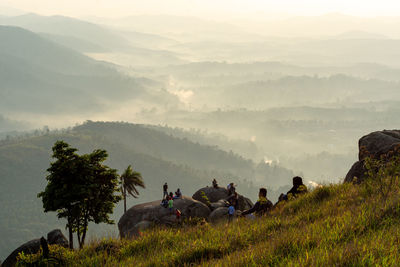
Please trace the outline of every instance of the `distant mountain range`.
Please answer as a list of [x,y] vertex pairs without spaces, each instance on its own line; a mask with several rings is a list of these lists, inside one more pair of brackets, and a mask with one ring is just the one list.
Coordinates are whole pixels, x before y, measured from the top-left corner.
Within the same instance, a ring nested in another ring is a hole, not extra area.
[[[27,112],[53,114],[67,111],[72,114],[82,112],[101,111],[117,102],[135,99],[153,101],[150,93],[145,87],[151,83],[145,79],[136,79],[121,73],[111,64],[94,60],[71,49],[53,42],[36,34],[18,27],[0,26],[0,81],[0,113]],[[157,97],[153,97],[155,101],[162,99],[163,92],[159,92]]]
[[112,29],[111,27],[103,26],[77,19],[63,16],[42,16],[32,13],[10,17],[0,16],[0,25],[15,26],[26,29],[41,35],[59,44],[83,53],[119,53],[136,56],[140,63],[132,62],[132,65],[137,64],[139,65],[154,64],[155,59],[158,62],[168,61],[168,64],[183,62],[177,55],[169,51],[163,51],[163,47],[176,44],[177,42],[171,39],[153,34],[149,34],[131,31],[126,31],[122,32],[117,29]]

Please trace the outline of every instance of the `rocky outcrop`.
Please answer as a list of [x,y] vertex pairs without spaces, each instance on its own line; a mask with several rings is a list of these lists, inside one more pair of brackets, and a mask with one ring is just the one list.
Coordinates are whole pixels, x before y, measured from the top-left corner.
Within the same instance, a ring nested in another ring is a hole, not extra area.
[[[211,209],[213,210],[217,208],[223,207],[226,205],[222,204],[229,199],[228,190],[224,188],[218,187],[219,188],[209,187],[205,187],[200,189],[193,195],[193,199],[197,200],[206,204],[207,204],[207,200],[203,197],[202,191],[204,194],[211,203],[210,204]],[[239,194],[238,195],[238,210],[245,210],[250,209],[253,205],[253,204],[250,199],[247,198]]]
[[47,241],[49,245],[58,245],[67,248],[69,247],[69,243],[65,236],[62,234],[61,230],[57,229],[55,229],[47,234]]
[[196,200],[204,203],[207,204],[202,194],[203,191],[205,195],[211,203],[218,202],[219,200],[226,199],[229,197],[228,190],[225,188],[220,187],[216,188],[212,187],[204,187],[197,191],[193,194],[192,198]]
[[[229,199],[228,190],[224,188],[205,187],[197,191],[192,198],[184,196],[182,199],[174,199],[174,209],[180,209],[182,218],[196,217],[206,219],[211,222],[214,222],[228,218],[228,209],[229,203],[227,200]],[[158,201],[150,202],[137,205],[129,209],[120,219],[118,223],[119,233],[122,238],[129,238],[138,235],[141,230],[147,229],[155,225],[174,225],[178,223],[174,211],[171,212],[169,209],[161,206],[161,200]],[[252,208],[253,204],[249,199],[241,195],[238,195],[238,212]],[[202,196],[206,195],[207,199]]]
[[238,198],[238,205],[237,209],[241,211],[247,210],[253,207],[253,205],[252,201],[248,198],[245,197],[241,195],[239,195]]
[[[1,266],[4,267],[8,267],[15,266],[17,262],[17,258],[18,254],[22,252],[25,254],[35,254],[40,251],[41,244],[40,241],[40,237],[39,239],[35,239],[28,242],[22,245],[13,251],[5,260],[2,264]],[[57,229],[50,232],[49,232],[47,236],[48,240],[47,239],[48,244],[64,246],[64,247],[68,247],[68,242],[67,240],[60,230]]]
[[220,200],[216,202],[211,203],[210,206],[210,207],[212,211],[222,207],[227,207],[229,206],[229,202],[227,200],[223,199]]
[[[168,208],[165,208],[160,205],[161,200],[157,201],[140,204],[132,207],[121,217],[118,223],[119,232],[121,237],[126,238],[132,237],[138,234],[140,230],[149,228],[152,224],[165,225],[172,225],[176,223],[176,217],[174,211],[171,212]],[[174,209],[180,209],[182,218],[194,217],[207,219],[211,211],[206,205],[189,197],[183,196],[182,199],[174,199]]]
[[344,182],[360,182],[364,180],[366,171],[364,167],[364,161],[367,156],[370,156],[374,158],[379,158],[381,155],[386,154],[390,151],[393,151],[396,146],[400,145],[400,130],[385,130],[371,133],[363,137],[359,141],[359,161],[355,162],[347,174]]
[[209,217],[209,221],[212,223],[217,223],[223,221],[227,221],[228,219],[228,208],[226,207],[221,207],[219,208],[218,208],[213,211],[212,212]]

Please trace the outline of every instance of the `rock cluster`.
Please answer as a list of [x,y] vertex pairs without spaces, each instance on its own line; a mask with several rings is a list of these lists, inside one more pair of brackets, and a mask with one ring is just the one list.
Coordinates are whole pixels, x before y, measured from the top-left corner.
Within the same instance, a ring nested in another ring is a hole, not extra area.
[[[27,242],[16,249],[8,256],[2,264],[1,266],[4,267],[8,267],[15,266],[17,262],[17,258],[18,254],[22,252],[25,254],[35,254],[39,251],[41,246],[40,243],[40,238],[39,238]],[[59,229],[57,229],[52,231],[47,234],[47,241],[49,245],[59,245],[64,247],[68,247],[69,242]]]
[[[161,200],[140,204],[132,207],[120,218],[118,225],[120,236],[124,238],[131,237],[137,235],[139,231],[147,228],[154,224],[165,225],[171,225],[176,223],[176,217],[174,211],[171,211],[167,208],[160,206]],[[182,217],[186,217],[209,218],[210,210],[206,205],[189,197],[183,196],[182,199],[174,199],[174,208],[180,210],[182,214]]]
[[[174,209],[180,209],[182,218],[202,218],[214,223],[228,218],[228,208],[229,203],[227,200],[229,197],[227,189],[223,188],[206,187],[197,191],[192,198],[185,196],[180,199],[174,199]],[[118,223],[119,232],[121,237],[126,238],[132,237],[138,235],[140,231],[148,228],[154,225],[173,225],[178,222],[175,213],[167,208],[161,206],[161,200],[145,203],[134,206],[128,210],[120,219]],[[247,198],[238,194],[238,210],[245,210],[251,208],[254,204]]]

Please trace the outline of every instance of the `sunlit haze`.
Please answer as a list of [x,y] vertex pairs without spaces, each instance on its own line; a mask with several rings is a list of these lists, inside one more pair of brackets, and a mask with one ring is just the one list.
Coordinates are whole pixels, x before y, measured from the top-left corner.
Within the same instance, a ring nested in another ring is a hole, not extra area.
[[140,0],[56,0],[0,0],[0,6],[16,8],[28,12],[33,12],[45,15],[50,15],[59,14],[71,16],[91,16],[114,17],[142,14],[160,14],[204,16],[216,19],[233,16],[241,16],[251,18],[259,17],[264,18],[272,14],[291,15],[320,15],[326,13],[342,13],[350,15],[365,16],[396,16],[400,11],[400,2],[395,0],[385,0],[381,1],[369,0],[303,0],[283,0],[279,1],[271,0],[148,0],[144,1]]
[[[16,248],[33,238],[45,237],[51,229],[70,230],[71,237],[75,230],[83,245],[87,226],[91,246],[76,252],[52,246],[48,256],[42,239],[36,239],[19,248],[36,248],[44,255],[31,256],[22,251],[20,258],[36,266],[59,263],[69,266],[88,266],[233,265],[299,265],[348,266],[371,265],[398,266],[400,233],[397,220],[400,206],[399,168],[388,156],[399,156],[400,131],[394,130],[400,126],[400,0],[0,0],[0,266],[11,266],[4,260]],[[247,219],[234,217],[252,212],[253,203],[259,199],[257,207],[271,208],[263,188],[267,188],[267,197],[271,202],[283,201],[276,210],[277,219],[255,220],[232,229],[225,229]],[[324,186],[344,182],[360,181],[379,169],[374,164],[386,166],[359,192],[349,186]],[[395,173],[385,187],[398,189],[376,200],[366,197],[374,191],[382,193],[383,177]],[[314,193],[285,208],[285,203],[305,192],[305,185]],[[232,224],[220,224],[221,233],[208,226],[215,222],[229,219]],[[164,225],[185,224],[184,230],[164,231]],[[122,193],[125,201],[114,205],[112,194]],[[161,224],[160,235],[152,235],[151,227]],[[180,201],[180,189],[185,198],[174,211],[174,201]],[[375,236],[382,240],[372,247],[368,245]],[[251,222],[268,222],[260,228],[251,226]],[[142,235],[131,244],[128,237],[132,234]],[[358,232],[366,244],[352,239]],[[84,217],[85,222],[78,218],[65,219],[63,215]],[[290,227],[296,228],[295,234],[283,232]],[[340,221],[326,219],[341,214]],[[317,209],[320,201],[324,206],[324,213]],[[116,225],[96,224],[112,220]],[[92,151],[98,151],[82,158],[78,156]],[[170,196],[167,202],[161,200],[165,193]],[[218,233],[218,238],[211,237],[207,232]],[[244,256],[252,261],[236,261]],[[388,231],[388,240],[380,231]],[[168,181],[169,191],[162,186]],[[253,233],[245,233],[249,225]],[[379,231],[368,239],[371,231]],[[371,161],[362,158],[371,154]],[[300,207],[305,204],[309,214]],[[235,215],[234,205],[240,212]]]

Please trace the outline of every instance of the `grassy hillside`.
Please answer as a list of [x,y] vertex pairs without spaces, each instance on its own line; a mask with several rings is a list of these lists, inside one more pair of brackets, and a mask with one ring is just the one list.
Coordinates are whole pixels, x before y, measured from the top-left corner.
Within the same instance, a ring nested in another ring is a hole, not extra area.
[[72,252],[57,248],[53,248],[54,255],[72,266],[256,266],[397,266],[400,259],[399,241],[400,237],[400,195],[398,187],[393,188],[388,199],[384,201],[376,188],[376,182],[357,186],[351,184],[331,185],[316,189],[315,191],[290,202],[281,204],[268,216],[254,220],[240,219],[232,224],[188,226],[182,229],[160,229],[144,232],[140,238],[133,240],[104,239],[93,242],[82,250]]

